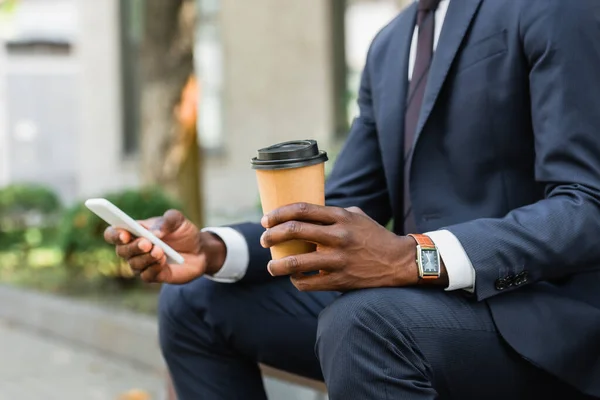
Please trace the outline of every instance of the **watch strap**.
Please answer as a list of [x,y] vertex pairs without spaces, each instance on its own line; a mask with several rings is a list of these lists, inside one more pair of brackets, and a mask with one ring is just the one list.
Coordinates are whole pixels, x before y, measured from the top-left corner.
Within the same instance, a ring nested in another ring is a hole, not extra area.
[[412,237],[417,243],[419,245],[424,248],[436,248],[435,244],[434,243],[429,236],[421,234],[410,234],[406,236],[408,236]]

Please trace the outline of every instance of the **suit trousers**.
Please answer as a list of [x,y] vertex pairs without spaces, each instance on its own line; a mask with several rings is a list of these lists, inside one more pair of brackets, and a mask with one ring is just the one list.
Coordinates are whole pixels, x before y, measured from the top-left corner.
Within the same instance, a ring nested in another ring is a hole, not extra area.
[[504,342],[495,327],[486,303],[472,301],[464,292],[446,292],[438,288],[384,288],[353,291],[342,295],[332,292],[303,293],[296,290],[287,278],[277,278],[262,284],[221,284],[202,278],[185,285],[165,285],[161,292],[159,308],[160,345],[175,385],[179,400],[224,399],[266,400],[258,362],[311,378],[325,380],[331,400],[376,399],[588,399],[577,391],[532,365],[517,354]]

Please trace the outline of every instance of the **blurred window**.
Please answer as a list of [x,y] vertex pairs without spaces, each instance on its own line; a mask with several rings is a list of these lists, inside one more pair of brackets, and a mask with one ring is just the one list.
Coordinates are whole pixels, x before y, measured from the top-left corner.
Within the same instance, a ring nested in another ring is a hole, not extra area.
[[140,47],[143,33],[142,29],[143,16],[142,12],[144,5],[142,0],[119,1],[120,9],[121,69],[121,78],[122,82],[121,86],[124,111],[122,115],[123,132],[122,145],[123,151],[125,155],[135,154],[138,150],[139,146],[140,122],[140,100],[141,86],[139,68]]
[[348,119],[348,83],[347,81],[348,69],[346,53],[346,20],[345,15],[348,3],[348,0],[330,0],[331,9],[330,13],[331,17],[330,25],[332,45],[333,86],[334,102],[333,108],[334,112],[335,137],[340,138],[344,138],[347,134],[349,126]]
[[76,48],[79,31],[79,16],[75,0],[20,0],[13,2],[14,6],[0,14],[0,38],[2,58],[2,97],[5,101],[1,105],[7,122],[2,122],[4,130],[0,135],[4,137],[0,145],[7,148],[1,155],[10,155],[1,160],[5,181],[16,182],[22,181],[39,182],[56,189],[63,199],[74,199],[77,191],[77,150],[79,123],[79,65]]
[[52,56],[69,55],[71,52],[71,47],[70,43],[65,42],[38,40],[28,40],[26,41],[10,41],[6,43],[7,52],[11,55],[48,55]]
[[198,104],[199,109],[198,128],[199,142],[202,147],[209,150],[217,150],[223,147],[223,57],[220,18],[220,0],[198,0],[198,24],[195,51],[195,66],[199,84],[200,98]]

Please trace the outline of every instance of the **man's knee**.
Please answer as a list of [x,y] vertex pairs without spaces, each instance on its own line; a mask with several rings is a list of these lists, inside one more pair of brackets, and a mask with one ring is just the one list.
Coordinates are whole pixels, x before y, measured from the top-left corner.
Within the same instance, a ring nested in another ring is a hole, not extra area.
[[181,339],[182,329],[181,324],[186,318],[191,311],[182,296],[182,286],[166,284],[162,286],[158,306],[159,338],[161,348],[165,356],[174,351]]
[[[429,295],[420,289],[405,288],[401,289],[393,288],[379,288],[354,291],[343,295],[326,308],[320,315],[317,336],[317,349],[319,356],[341,346],[350,347],[354,345],[360,345],[361,338],[377,334],[383,341],[387,338],[396,338],[409,334],[411,327],[420,323],[420,317],[431,302],[423,298]],[[340,340],[343,335],[344,340]]]
[[368,291],[357,291],[342,295],[320,313],[318,323],[318,333],[317,331],[318,343],[322,338],[326,339],[331,335],[335,335],[335,332],[345,332],[356,327],[364,317],[363,313],[368,312],[365,304],[363,298],[369,296]]
[[[369,289],[346,293],[338,298],[322,312],[319,318],[317,335],[316,350],[326,382],[330,391],[340,397],[348,397],[356,386],[349,383],[358,378],[363,378],[374,371],[383,361],[381,355],[389,353],[392,346],[396,347],[394,353],[401,353],[405,349],[399,349],[395,344],[409,342],[405,340],[394,340],[407,336],[410,322],[403,318],[391,318],[392,312],[391,305],[392,294],[389,289]],[[400,293],[398,301],[402,302],[406,296]]]
[[209,329],[206,323],[207,312],[213,308],[216,286],[218,284],[203,278],[184,285],[163,285],[159,298],[158,311],[160,344],[164,354],[166,354],[184,346],[189,345],[189,341],[206,340],[207,336],[205,331]]

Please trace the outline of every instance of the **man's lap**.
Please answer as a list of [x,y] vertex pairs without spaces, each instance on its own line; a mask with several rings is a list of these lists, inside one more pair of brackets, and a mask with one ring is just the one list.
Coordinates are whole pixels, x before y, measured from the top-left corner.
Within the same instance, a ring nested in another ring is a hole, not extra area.
[[202,278],[188,284],[179,286],[165,285],[161,293],[159,313],[161,322],[161,330],[165,330],[165,325],[170,325],[169,329],[184,329],[194,335],[201,325],[208,323],[220,341],[219,345],[226,345],[234,352],[270,366],[314,379],[323,380],[314,350],[318,316],[320,312],[340,294],[331,292],[303,293],[296,290],[287,278],[276,278],[272,281],[260,284],[221,284]]
[[[395,341],[406,339],[406,333],[410,332],[420,353],[426,361],[423,372],[441,393],[452,394],[457,383],[469,387],[499,380],[513,381],[516,385],[524,379],[518,375],[526,371],[527,378],[545,380],[547,376],[530,366],[505,344],[497,332],[486,304],[473,301],[461,292],[450,292],[429,288],[385,288],[356,291],[340,296],[334,292],[303,293],[296,290],[286,277],[261,284],[219,284],[203,278],[182,286],[165,286],[161,295],[160,313],[161,330],[183,330],[193,337],[204,323],[218,338],[220,348],[226,347],[233,354],[314,379],[322,379],[321,369],[314,351],[318,324],[321,354],[338,345],[351,343],[356,332],[362,325],[370,334],[385,337],[392,348]],[[378,349],[367,349],[365,362],[378,361]],[[348,352],[357,351],[355,347],[347,346]],[[340,363],[353,362],[347,359]]]
[[[363,379],[371,382],[370,387],[353,386],[347,382],[340,381],[340,392],[345,390],[359,398],[393,398],[411,387],[431,387],[431,397],[418,397],[414,398],[475,399],[588,398],[532,365],[513,350],[498,333],[486,303],[474,301],[461,291],[449,292],[434,288],[385,288],[362,290],[345,294],[324,310],[319,319],[317,339],[317,347],[325,378],[331,391],[338,368],[351,369]],[[381,390],[373,389],[379,384]],[[363,387],[367,392],[360,394]]]
[[[286,277],[260,284],[221,284],[202,278],[186,285],[177,286],[165,285],[161,297],[160,312],[162,321],[168,320],[186,330],[194,333],[201,317],[219,332],[220,339],[235,351],[274,367],[313,378],[322,379],[318,362],[314,352],[319,314],[329,305],[323,316],[334,313],[349,321],[366,311],[377,313],[391,324],[402,325],[412,325],[413,330],[442,329],[480,332],[485,331],[497,335],[486,304],[468,301],[460,293],[446,292],[436,289],[414,288],[386,288],[357,291],[341,296],[333,292],[299,292]],[[440,338],[447,336],[438,331]]]

